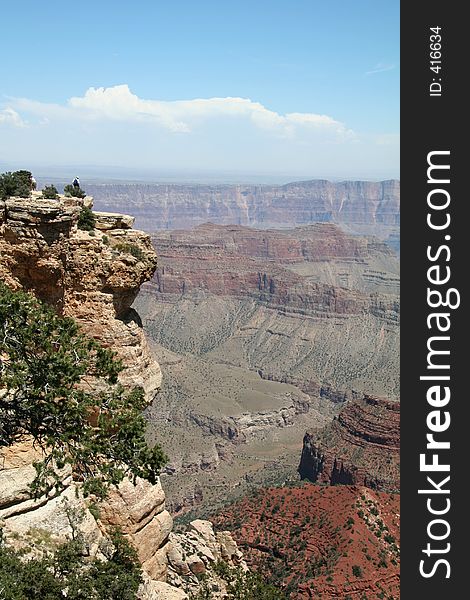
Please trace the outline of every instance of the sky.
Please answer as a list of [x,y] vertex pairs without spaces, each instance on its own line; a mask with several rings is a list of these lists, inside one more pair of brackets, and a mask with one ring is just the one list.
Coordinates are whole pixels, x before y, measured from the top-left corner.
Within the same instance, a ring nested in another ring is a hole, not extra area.
[[86,168],[156,173],[215,173],[251,176],[311,177],[380,179],[399,177],[399,0],[259,0],[215,1],[105,0],[74,3],[52,0],[43,2],[18,0],[2,4],[0,103],[0,168]]

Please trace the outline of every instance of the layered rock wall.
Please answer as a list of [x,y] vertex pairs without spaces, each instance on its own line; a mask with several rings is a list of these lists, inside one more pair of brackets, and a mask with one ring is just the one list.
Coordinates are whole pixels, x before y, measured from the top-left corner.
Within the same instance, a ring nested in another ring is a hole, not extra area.
[[288,183],[284,185],[211,185],[123,184],[99,184],[88,186],[96,198],[99,206],[109,211],[131,206],[133,214],[138,215],[138,225],[149,231],[181,228],[186,229],[208,222],[226,225],[237,224],[264,228],[300,225],[316,222],[335,222],[360,233],[374,233],[387,237],[390,233],[398,231],[400,214],[400,183],[396,180],[376,182],[356,181],[334,182],[321,180]]
[[[384,244],[375,239],[361,238],[345,234],[338,226],[330,224],[319,224],[285,231],[263,231],[237,226],[204,225],[189,231],[159,232],[151,236],[159,250],[162,264],[157,270],[151,282],[145,286],[145,292],[156,293],[161,301],[172,301],[201,292],[234,297],[239,299],[250,298],[269,307],[290,313],[318,317],[370,314],[394,322],[398,321],[399,306],[396,295],[377,292],[367,293],[349,287],[346,273],[356,264],[358,269],[364,269],[367,280],[375,279],[375,290],[387,290],[387,273],[366,268],[367,261],[377,256],[379,262],[394,261],[392,251]],[[304,269],[311,270],[314,264],[320,270],[331,261],[338,261],[340,285],[324,283],[313,270],[307,277]],[[396,292],[396,281],[390,280],[390,292]]]
[[374,489],[386,491],[394,491],[399,490],[400,403],[364,395],[361,399],[349,400],[334,421],[320,432],[311,433],[307,432],[304,439],[299,471],[301,478],[332,484],[363,485]]

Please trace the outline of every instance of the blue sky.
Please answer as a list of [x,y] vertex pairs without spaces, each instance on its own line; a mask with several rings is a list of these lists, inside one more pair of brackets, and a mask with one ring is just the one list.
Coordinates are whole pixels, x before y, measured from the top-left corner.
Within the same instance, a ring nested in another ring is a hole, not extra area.
[[171,169],[310,176],[381,178],[398,176],[399,92],[399,0],[289,0],[218,2],[208,0],[169,2],[154,1],[44,2],[18,0],[2,6],[3,25],[0,46],[3,65],[0,87],[0,163],[15,164],[22,161],[42,165],[86,164]]

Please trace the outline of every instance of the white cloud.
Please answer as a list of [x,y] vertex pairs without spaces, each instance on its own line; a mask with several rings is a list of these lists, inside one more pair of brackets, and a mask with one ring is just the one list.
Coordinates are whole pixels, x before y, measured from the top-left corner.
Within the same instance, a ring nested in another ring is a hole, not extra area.
[[0,124],[8,124],[12,125],[16,127],[25,127],[26,123],[15,110],[10,107],[0,110]]
[[267,130],[276,134],[292,136],[298,130],[328,132],[336,136],[351,135],[343,124],[329,116],[312,113],[288,113],[283,115],[269,109],[260,103],[247,98],[229,97],[173,101],[151,100],[142,99],[132,93],[127,85],[118,85],[110,88],[89,88],[82,97],[71,97],[65,105],[49,104],[27,99],[14,99],[11,104],[18,110],[25,111],[43,119],[71,119],[129,121],[150,123],[176,133],[188,133],[208,121],[222,118],[231,119],[238,118],[243,119],[260,129]]
[[370,70],[365,73],[367,76],[385,72],[389,71],[394,70],[396,66],[393,64],[391,64],[377,63],[374,68]]
[[396,176],[399,162],[398,147],[399,137],[391,133],[377,132],[373,135],[352,131],[332,116],[310,112],[278,112],[258,102],[242,97],[219,97],[171,101],[139,98],[126,84],[107,88],[89,88],[82,96],[74,97],[61,104],[41,102],[25,98],[9,98],[0,107],[0,162],[59,164],[88,165],[112,165],[127,168],[144,168],[183,172],[287,173],[291,175],[350,178]]

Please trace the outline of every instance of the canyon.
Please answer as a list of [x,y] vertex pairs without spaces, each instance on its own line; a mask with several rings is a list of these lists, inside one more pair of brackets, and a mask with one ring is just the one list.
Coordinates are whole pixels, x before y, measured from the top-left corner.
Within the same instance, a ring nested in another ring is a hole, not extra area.
[[301,478],[332,485],[340,484],[359,485],[382,491],[398,491],[400,487],[400,459],[399,455],[400,433],[400,404],[381,398],[367,396],[348,402],[330,424],[318,432],[307,432],[304,439],[299,471]]
[[143,285],[135,302],[154,351],[165,373],[157,407],[148,410],[150,440],[162,442],[172,459],[162,476],[169,493],[172,510],[177,514],[196,506],[198,512],[224,503],[227,489],[232,497],[241,496],[255,486],[279,484],[298,477],[297,471],[305,431],[318,432],[330,423],[345,403],[372,394],[398,401],[399,285],[399,265],[395,252],[377,238],[349,235],[333,223],[319,223],[290,229],[255,229],[243,226],[204,224],[189,230],[161,231],[151,234],[153,243],[159,251],[160,263],[151,281]]
[[114,210],[130,212],[137,217],[137,225],[146,231],[169,229],[189,229],[208,222],[225,225],[244,225],[257,228],[281,228],[320,222],[333,222],[339,224],[347,231],[360,234],[373,235],[389,240],[394,249],[399,246],[400,184],[396,179],[378,182],[362,181],[333,182],[324,180],[314,180],[288,183],[284,185],[247,185],[239,184],[211,185],[193,184],[179,185],[175,184],[111,183],[87,183],[87,190],[95,197],[96,207],[102,210]]
[[[119,194],[105,206],[114,212],[94,211],[95,225],[89,232],[76,227],[82,208],[94,208],[93,198],[46,200],[34,191],[32,199],[11,198],[0,204],[0,276],[13,289],[27,290],[52,305],[59,314],[74,317],[88,335],[117,352],[125,367],[120,377],[124,386],[140,385],[146,393],[149,442],[161,444],[170,458],[156,486],[142,480],[122,482],[100,507],[98,520],[69,472],[64,472],[65,492],[33,502],[27,495],[37,451],[26,443],[2,453],[0,516],[4,530],[15,547],[34,547],[46,528],[54,544],[71,534],[66,507],[83,511],[83,530],[91,555],[102,555],[108,527],[118,524],[138,550],[145,578],[139,594],[142,600],[187,598],[200,590],[200,576],[210,583],[213,598],[225,598],[227,583],[215,567],[221,560],[234,567],[257,569],[296,599],[315,597],[338,598],[398,597],[399,549],[398,543],[399,435],[399,260],[390,241],[397,232],[396,188],[390,183],[336,187],[320,182],[313,186],[337,212],[306,215],[308,184],[298,184],[305,192],[302,207],[280,226],[287,213],[246,213],[248,224],[204,223],[189,229],[193,204],[186,195],[190,212],[177,208],[166,224],[179,223],[180,229],[148,232],[154,222],[139,214],[148,231],[133,230],[134,218],[116,211],[125,204]],[[356,206],[357,195],[363,193],[363,208],[347,209],[348,200],[338,203],[340,189]],[[224,217],[220,221],[233,219],[239,205]],[[125,212],[135,204],[131,193]],[[293,187],[285,195],[293,198]]]

